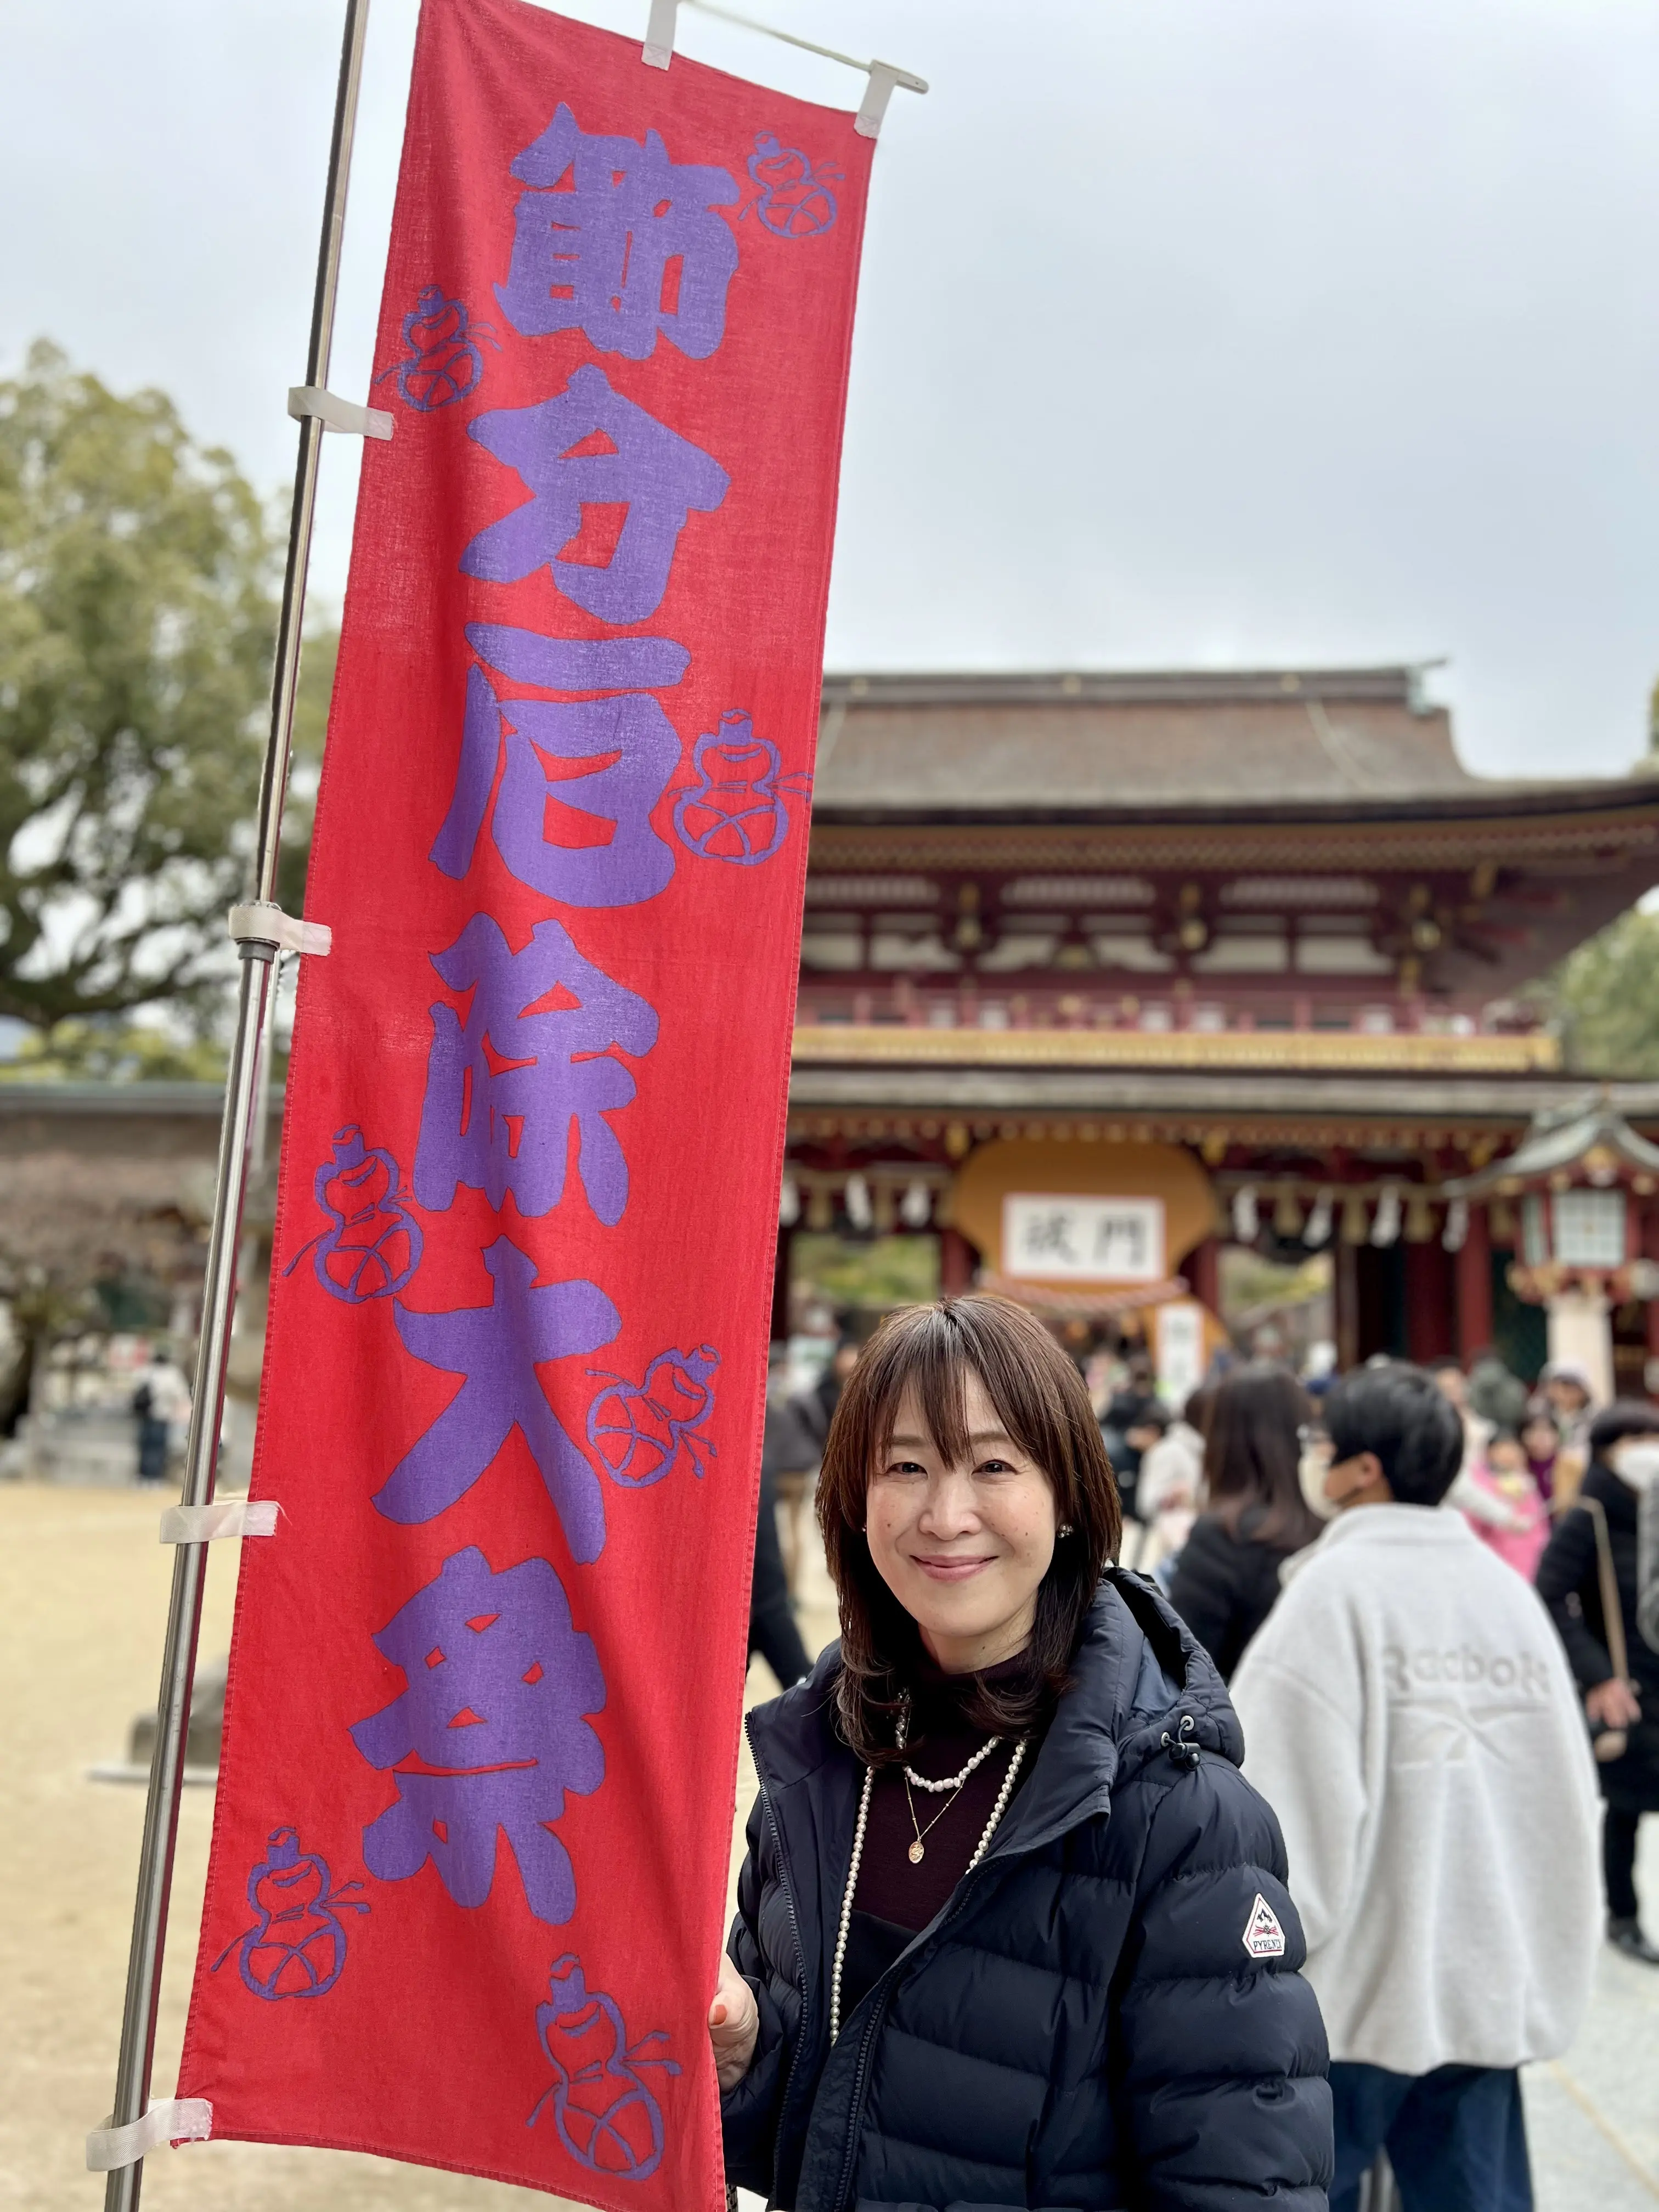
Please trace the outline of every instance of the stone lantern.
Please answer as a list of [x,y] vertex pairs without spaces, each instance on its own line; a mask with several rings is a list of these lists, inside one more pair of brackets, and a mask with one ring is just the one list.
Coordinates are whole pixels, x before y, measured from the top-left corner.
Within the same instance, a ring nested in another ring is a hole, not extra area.
[[1471,1200],[1503,1200],[1516,1208],[1518,1218],[1517,1257],[1508,1277],[1518,1297],[1547,1309],[1549,1358],[1572,1361],[1588,1370],[1598,1405],[1615,1395],[1611,1320],[1612,1308],[1632,1298],[1651,1301],[1659,1292],[1659,1264],[1644,1253],[1644,1202],[1659,1193],[1659,1148],[1636,1133],[1603,1096],[1539,1115],[1517,1151],[1475,1175],[1444,1187],[1449,1195]]

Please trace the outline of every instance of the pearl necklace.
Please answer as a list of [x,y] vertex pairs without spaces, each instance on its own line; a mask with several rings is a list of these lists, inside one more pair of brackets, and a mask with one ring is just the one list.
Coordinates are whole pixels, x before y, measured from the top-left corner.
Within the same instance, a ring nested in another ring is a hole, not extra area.
[[[902,1770],[905,1784],[906,1800],[915,1837],[907,1854],[912,1864],[920,1863],[925,1856],[925,1838],[947,1814],[969,1779],[1003,1740],[993,1735],[956,1775],[936,1781],[919,1775],[907,1764]],[[924,1829],[916,1818],[912,1784],[927,1792],[945,1796],[945,1802]],[[910,1706],[908,1696],[900,1709],[896,1732],[897,1748],[902,1751],[906,1747]]]
[[[1002,1737],[993,1735],[956,1775],[941,1779],[933,1779],[921,1776],[906,1764],[902,1771],[908,1783],[928,1793],[941,1794],[959,1790],[969,1778],[1003,1741]],[[899,1715],[896,1731],[896,1746],[901,1751],[906,1747],[910,1706],[908,1698]]]
[[[850,1863],[841,1912],[832,1969],[829,2032],[832,2044],[840,2033],[842,1984],[854,1895],[865,1843],[875,1770],[867,1766],[860,1796]],[[1010,1764],[989,1819],[963,1875],[973,1872],[983,1858],[1012,1796],[1028,1740],[1023,1737],[1017,1741]]]

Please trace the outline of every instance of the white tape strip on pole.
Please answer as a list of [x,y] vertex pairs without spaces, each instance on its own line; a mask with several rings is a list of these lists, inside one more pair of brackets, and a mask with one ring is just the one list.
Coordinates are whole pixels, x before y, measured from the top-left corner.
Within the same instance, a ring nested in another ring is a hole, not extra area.
[[322,387],[304,386],[289,389],[287,413],[296,421],[310,416],[319,421],[326,430],[386,441],[392,437],[395,425],[392,413],[350,403]]
[[276,1500],[251,1501],[246,1498],[230,1498],[200,1506],[173,1506],[163,1511],[160,1522],[160,1542],[164,1545],[204,1542],[220,1539],[274,1536],[279,1509]]
[[155,2100],[143,2118],[122,2127],[114,2127],[107,2122],[102,2128],[90,2131],[86,2137],[86,2162],[88,2172],[107,2173],[134,2165],[153,2149],[175,2141],[207,2141],[211,2137],[212,2104],[204,2099]]
[[271,945],[280,950],[325,957],[331,952],[332,930],[326,925],[289,917],[280,906],[271,902],[253,902],[233,907],[228,916],[228,933],[233,940],[241,943]]

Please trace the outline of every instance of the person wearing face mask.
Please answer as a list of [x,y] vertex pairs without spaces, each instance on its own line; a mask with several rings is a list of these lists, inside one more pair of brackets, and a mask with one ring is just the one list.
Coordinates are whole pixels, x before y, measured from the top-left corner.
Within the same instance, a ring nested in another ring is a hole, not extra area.
[[1066,2212],[1154,2203],[1164,2212],[1324,2212],[1331,2127],[1318,2008],[1297,1972],[1303,1946],[1273,1815],[1238,1771],[1243,1745],[1224,1692],[1207,1657],[1148,1583],[1113,1566],[1121,1516],[1110,1468],[1082,1377],[1048,1333],[1019,1306],[976,1295],[890,1316],[849,1377],[827,1436],[816,1500],[842,1630],[807,1682],[748,1717],[762,1795],[750,1817],[737,1911],[709,2014],[729,2180],[799,2212]]
[[1533,2202],[1517,2068],[1567,2047],[1589,2000],[1599,1937],[1594,1768],[1571,1674],[1534,1593],[1443,1504],[1460,1467],[1465,1440],[1457,1409],[1421,1369],[1389,1364],[1351,1374],[1325,1401],[1328,1452],[1320,1486],[1334,1518],[1317,1545],[1288,1563],[1280,1601],[1245,1653],[1230,1688],[1247,1738],[1247,1771],[1279,1812],[1309,1947],[1307,1971],[1328,2026],[1336,2136],[1331,2212],[1357,2212],[1365,2175],[1385,2145],[1407,2212],[1525,2212]]
[[1607,1808],[1602,1841],[1609,1940],[1626,1958],[1659,1966],[1659,1952],[1643,1932],[1633,1870],[1640,1817],[1659,1808],[1659,1656],[1640,1635],[1638,1504],[1659,1477],[1659,1405],[1624,1400],[1598,1413],[1589,1429],[1589,1462],[1576,1504],[1563,1516],[1538,1567],[1537,1588],[1553,1615],[1597,1737],[1598,1772]]

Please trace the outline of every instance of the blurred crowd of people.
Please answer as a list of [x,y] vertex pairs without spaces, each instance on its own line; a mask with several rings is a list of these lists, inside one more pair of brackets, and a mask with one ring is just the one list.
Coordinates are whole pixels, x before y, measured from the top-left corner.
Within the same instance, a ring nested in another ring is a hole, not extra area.
[[[1641,1929],[1633,1875],[1638,1818],[1659,1807],[1659,1495],[1655,1495],[1644,1560],[1642,1503],[1659,1477],[1659,1404],[1630,1399],[1595,1410],[1588,1374],[1570,1362],[1547,1366],[1531,1387],[1487,1349],[1465,1365],[1449,1355],[1431,1362],[1425,1373],[1459,1419],[1462,1455],[1443,1501],[1485,1548],[1534,1588],[1551,1616],[1583,1696],[1605,1796],[1604,1868],[1610,1940],[1628,1956],[1659,1966],[1659,1953]],[[1319,1538],[1335,1510],[1323,1488],[1333,1448],[1322,1412],[1336,1380],[1330,1374],[1299,1378],[1278,1363],[1254,1360],[1204,1384],[1174,1413],[1159,1400],[1146,1364],[1132,1358],[1119,1374],[1096,1376],[1098,1413],[1125,1498],[1125,1563],[1153,1575],[1229,1680],[1278,1601],[1291,1563]]]
[[[1501,2209],[1531,2204],[1517,2068],[1565,2047],[1581,2013],[1595,1923],[1626,1959],[1659,1966],[1641,1921],[1634,1869],[1640,1817],[1659,1808],[1659,1405],[1631,1399],[1595,1409],[1587,1373],[1559,1362],[1530,1388],[1490,1351],[1420,1369],[1381,1360],[1341,1381],[1256,1360],[1204,1385],[1173,1415],[1140,1374],[1127,1371],[1099,1393],[1098,1413],[1126,1492],[1127,1561],[1152,1574],[1230,1683],[1246,1736],[1247,1769],[1280,1816],[1330,2041],[1338,2160],[1333,2207],[1358,2202],[1361,2175],[1384,2145],[1413,2203],[1430,2204],[1444,2162],[1478,2161]],[[1583,1742],[1588,1734],[1601,1797],[1600,1883]],[[1433,1474],[1435,1423],[1443,1433],[1441,1478]]]

